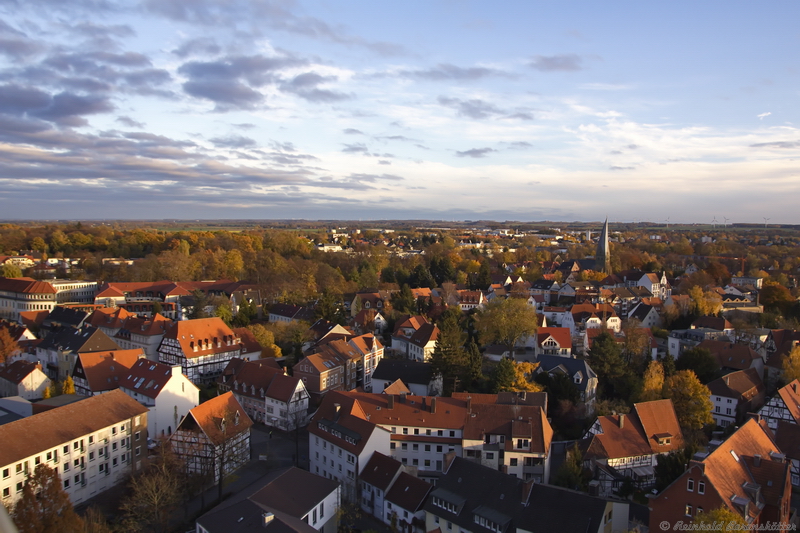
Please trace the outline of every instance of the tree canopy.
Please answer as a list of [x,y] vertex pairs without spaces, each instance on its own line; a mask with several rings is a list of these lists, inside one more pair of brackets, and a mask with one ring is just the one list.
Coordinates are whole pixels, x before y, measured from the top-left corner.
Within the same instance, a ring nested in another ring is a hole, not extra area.
[[520,341],[535,334],[538,328],[537,314],[534,308],[527,304],[526,300],[514,298],[496,299],[489,303],[483,311],[479,313],[476,324],[481,340],[485,344],[497,343],[506,346],[513,355],[513,350]]
[[682,428],[693,430],[702,429],[705,425],[713,423],[711,395],[709,388],[702,384],[695,373],[690,370],[681,370],[669,377],[665,384],[665,396],[672,400],[679,423]]
[[62,487],[61,479],[55,470],[44,464],[40,463],[26,480],[23,488],[22,495],[14,507],[13,519],[20,533],[83,533],[83,520],[75,513],[69,497]]

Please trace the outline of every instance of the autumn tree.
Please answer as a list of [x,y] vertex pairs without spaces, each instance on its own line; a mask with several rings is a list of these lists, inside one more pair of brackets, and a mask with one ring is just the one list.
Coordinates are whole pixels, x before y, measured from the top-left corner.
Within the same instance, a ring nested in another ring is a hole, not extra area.
[[193,319],[206,318],[208,315],[206,308],[209,304],[209,300],[205,293],[196,288],[191,294],[192,306],[191,312],[189,314],[188,318]]
[[253,324],[246,327],[254,336],[257,342],[262,348],[261,358],[270,357],[281,357],[282,353],[281,348],[275,344],[275,338],[273,332],[260,324]]
[[543,390],[542,386],[533,380],[533,373],[538,366],[538,363],[523,362],[517,363],[512,360],[507,358],[503,358],[497,364],[492,375],[492,388],[494,393],[503,392],[538,392]]
[[698,317],[703,316],[715,316],[722,310],[722,300],[720,295],[711,291],[705,291],[698,285],[690,288],[688,292],[691,299],[690,309],[693,315]]
[[444,396],[450,396],[457,386],[457,381],[460,381],[466,364],[466,354],[464,348],[466,337],[456,319],[451,315],[447,315],[439,324],[439,333],[434,350],[431,357],[431,370],[441,375],[443,379]]
[[695,373],[690,370],[682,370],[676,372],[665,381],[665,396],[671,399],[681,428],[692,430],[701,430],[705,425],[713,423],[711,395],[710,390],[702,384]]
[[759,292],[759,302],[768,310],[776,311],[784,316],[788,315],[790,310],[797,300],[792,295],[789,289],[774,281],[764,280],[762,289]]
[[663,389],[665,377],[663,365],[658,361],[652,360],[648,365],[644,374],[642,391],[638,400],[644,402],[658,400],[663,398]]
[[717,526],[721,524],[725,525],[726,530],[746,531],[750,526],[741,515],[732,511],[726,507],[719,507],[709,511],[697,514],[696,518],[693,520],[693,524],[704,526],[709,526],[706,528],[700,527],[696,530],[712,530],[712,526]]
[[790,352],[783,362],[782,369],[782,378],[785,383],[790,383],[795,380],[800,378],[800,345],[796,345]]
[[15,505],[12,517],[20,533],[78,533],[83,532],[83,520],[75,513],[68,494],[63,490],[61,480],[57,471],[42,463],[34,469],[33,474],[28,476],[23,487],[22,496]]
[[76,393],[75,389],[75,385],[72,376],[68,376],[61,382],[61,394],[74,394]]
[[17,341],[12,337],[8,328],[0,326],[0,365],[8,366],[12,357],[20,351],[20,347]]
[[482,341],[486,344],[495,343],[506,346],[512,355],[517,344],[522,340],[535,334],[538,328],[538,322],[535,309],[527,304],[526,300],[514,298],[507,299],[496,299],[489,303],[484,310],[479,313],[476,325]]

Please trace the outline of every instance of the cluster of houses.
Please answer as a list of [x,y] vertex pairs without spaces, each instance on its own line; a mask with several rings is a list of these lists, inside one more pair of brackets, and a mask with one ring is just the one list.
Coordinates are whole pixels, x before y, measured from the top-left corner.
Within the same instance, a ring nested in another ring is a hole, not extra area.
[[[563,262],[534,284],[510,275],[495,278],[488,289],[475,291],[456,286],[413,290],[413,297],[427,305],[427,315],[390,315],[393,293],[373,290],[348,296],[343,306],[348,318],[346,326],[315,319],[312,308],[282,304],[262,308],[258,289],[241,282],[129,283],[66,282],[0,278],[0,324],[21,347],[0,371],[0,410],[11,415],[0,426],[0,442],[13,443],[0,452],[0,491],[7,506],[19,499],[26,475],[42,462],[56,468],[73,503],[84,502],[143,468],[156,439],[166,441],[192,472],[212,480],[235,471],[250,460],[250,431],[255,423],[286,431],[309,427],[309,472],[292,469],[273,476],[259,491],[200,518],[197,531],[268,529],[287,531],[334,531],[338,506],[346,499],[387,525],[406,532],[451,531],[642,531],[663,520],[689,519],[723,505],[753,524],[792,521],[791,489],[800,485],[800,397],[797,380],[777,389],[782,361],[800,341],[800,333],[776,329],[742,339],[725,317],[703,317],[662,339],[653,335],[666,307],[689,308],[684,297],[671,294],[671,282],[662,274],[632,271],[609,275],[603,281],[580,281],[581,262]],[[652,491],[658,457],[683,448],[684,440],[671,400],[637,403],[629,413],[600,416],[567,454],[580,452],[584,469],[592,474],[588,494],[551,486],[556,447],[545,393],[455,394],[441,397],[443,377],[432,372],[430,362],[440,331],[428,317],[454,304],[466,313],[505,297],[523,297],[538,311],[539,329],[509,353],[507,347],[485,346],[486,359],[507,357],[539,363],[535,372],[566,377],[577,387],[582,416],[592,419],[599,379],[584,358],[598,334],[607,330],[619,344],[635,331],[644,336],[643,355],[676,357],[695,347],[708,349],[721,370],[709,384],[715,422],[731,436],[715,439],[692,459],[681,477],[641,506],[619,496],[630,488]],[[289,370],[274,358],[261,358],[262,349],[247,328],[230,328],[221,318],[186,319],[196,291],[229,298],[234,308],[246,300],[257,301],[260,315],[272,322],[310,322],[300,359]],[[744,279],[720,292],[747,300],[758,280]],[[54,383],[72,378],[76,394],[50,397]],[[218,395],[200,404],[200,389],[215,385]]]

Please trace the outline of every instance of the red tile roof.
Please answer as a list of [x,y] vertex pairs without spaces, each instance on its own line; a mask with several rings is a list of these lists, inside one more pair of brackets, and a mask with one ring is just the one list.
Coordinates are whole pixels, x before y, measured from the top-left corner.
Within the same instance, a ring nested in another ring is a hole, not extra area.
[[555,327],[540,327],[537,331],[537,337],[538,345],[541,346],[548,338],[552,337],[558,344],[562,348],[571,348],[572,344],[572,341],[569,328]]
[[38,368],[41,370],[41,365],[39,364],[23,360],[17,360],[0,370],[0,379],[4,379],[12,383],[17,385],[20,383],[35,370]]
[[[188,419],[192,419],[196,425],[207,437],[212,444],[219,446],[225,441],[250,429],[253,423],[231,391],[211,399],[193,408],[181,423],[178,429],[184,430],[189,429],[192,424],[186,423]],[[238,424],[236,423],[238,413]]]
[[[146,359],[139,359],[134,364],[126,375],[120,379],[119,386],[153,399],[158,396],[173,376],[172,366]],[[188,386],[197,388],[193,383],[188,382]]]
[[778,394],[781,398],[797,424],[800,424],[800,381],[794,379],[793,381],[780,389],[779,389]]
[[17,278],[8,278],[0,277],[0,291],[12,292],[30,294],[56,294],[57,290],[50,284],[42,281],[38,281],[32,278],[25,277]]
[[79,353],[76,361],[75,372],[83,371],[90,389],[94,393],[111,390],[118,388],[122,379],[127,375],[135,363],[146,356],[141,348],[139,349],[105,351],[97,352]]
[[164,338],[176,339],[179,343],[182,350],[187,358],[199,357],[212,354],[228,352],[238,350],[238,339],[230,328],[218,317],[179,321],[174,323],[168,330]]
[[39,326],[42,324],[49,314],[49,310],[41,310],[37,311],[23,311],[19,313],[20,317],[20,320],[25,326],[30,327],[34,325]]

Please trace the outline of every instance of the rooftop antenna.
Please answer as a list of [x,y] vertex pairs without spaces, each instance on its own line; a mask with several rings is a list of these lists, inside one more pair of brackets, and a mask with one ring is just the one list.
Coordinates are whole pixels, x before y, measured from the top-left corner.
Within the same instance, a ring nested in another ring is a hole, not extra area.
[[767,217],[761,217],[764,219],[764,223],[765,223],[764,227],[767,228],[767,222],[772,219]]

